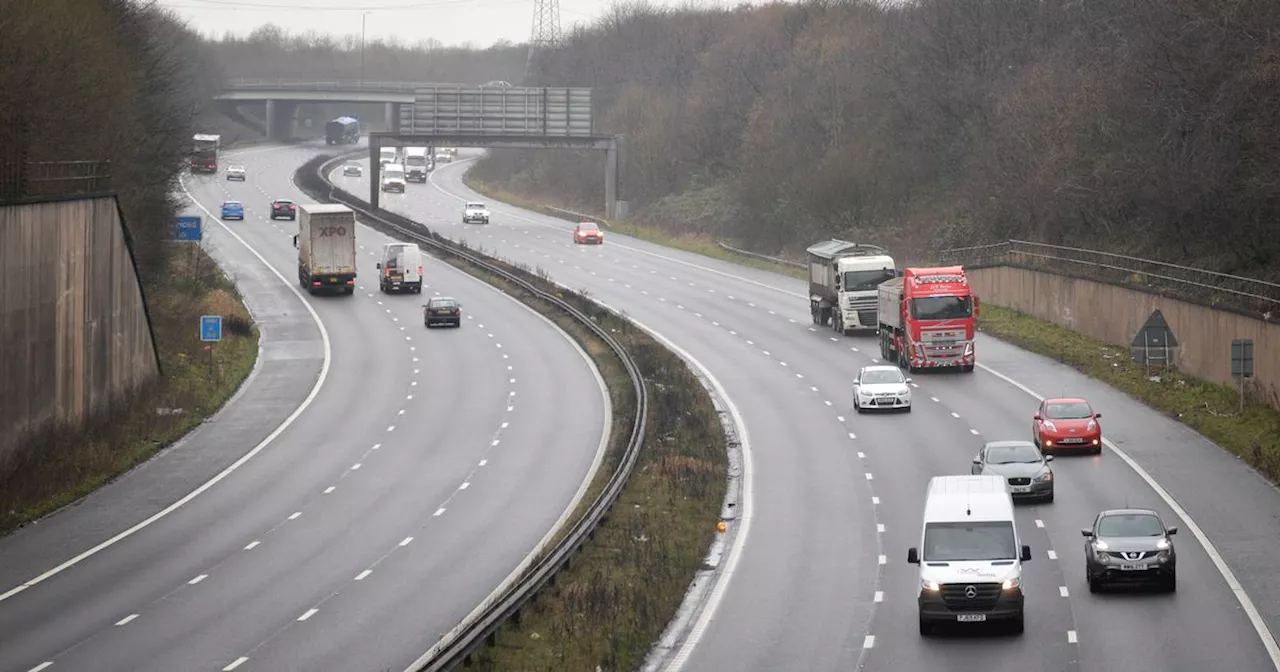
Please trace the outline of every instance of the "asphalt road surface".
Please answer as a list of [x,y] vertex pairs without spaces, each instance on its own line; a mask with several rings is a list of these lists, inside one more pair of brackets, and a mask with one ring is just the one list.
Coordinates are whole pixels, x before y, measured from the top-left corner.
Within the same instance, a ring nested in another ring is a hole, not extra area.
[[[854,415],[849,386],[859,367],[879,362],[876,337],[844,337],[811,324],[805,282],[608,233],[602,246],[573,245],[570,223],[490,201],[461,184],[466,159],[437,168],[428,185],[410,184],[406,194],[382,194],[382,206],[417,219],[448,237],[468,240],[502,256],[546,269],[557,282],[583,289],[681,346],[718,380],[745,418],[752,464],[751,523],[735,572],[686,664],[688,670],[866,669],[871,670],[1267,670],[1274,665],[1254,625],[1280,623],[1280,565],[1274,562],[1275,539],[1280,538],[1280,494],[1247,467],[1177,423],[1074,371],[985,336],[978,337],[979,370],[971,374],[915,374],[913,413],[888,416]],[[1058,458],[1055,503],[1019,506],[1017,525],[1035,557],[1025,568],[1026,631],[1021,637],[977,630],[966,637],[920,638],[916,626],[917,567],[906,563],[906,548],[918,545],[925,487],[930,476],[968,473],[971,460],[985,440],[1029,439],[1037,395],[1085,395],[1103,412],[1106,435],[1148,478],[1144,478],[1110,446],[1101,456]],[[1090,594],[1084,580],[1082,529],[1104,508],[1151,506],[1177,526],[1180,584],[1177,594],[1134,593]],[[488,201],[493,218],[488,226],[460,224],[464,200]],[[1203,528],[1210,552],[1151,485],[1156,482]],[[1228,566],[1260,613],[1246,613],[1215,562]],[[367,199],[366,177],[333,176],[334,181]]]
[[[607,392],[585,353],[550,322],[505,295],[428,256],[422,296],[379,294],[374,266],[387,237],[362,226],[358,229],[360,288],[354,296],[308,296],[324,335],[291,287],[296,287],[295,222],[267,220],[272,197],[309,202],[291,183],[292,171],[317,150],[306,147],[265,147],[233,153],[226,162],[246,165],[249,181],[228,183],[223,176],[184,176],[185,186],[204,210],[207,248],[213,250],[242,288],[264,331],[264,363],[244,395],[186,442],[76,506],[0,543],[0,571],[7,591],[167,506],[244,454],[308,397],[325,365],[325,339],[331,355],[323,384],[306,410],[276,439],[218,483],[176,510],[75,565],[0,601],[0,670],[402,670],[499,586],[572,508],[599,459],[609,427]],[[464,304],[462,329],[424,329],[420,304],[430,295],[452,295]],[[248,212],[246,221],[213,222],[224,198],[242,199]]]

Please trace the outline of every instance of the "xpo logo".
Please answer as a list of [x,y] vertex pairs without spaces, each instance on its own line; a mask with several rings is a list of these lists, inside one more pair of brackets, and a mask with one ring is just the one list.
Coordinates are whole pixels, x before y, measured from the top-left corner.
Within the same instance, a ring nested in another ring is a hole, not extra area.
[[344,237],[347,233],[346,227],[341,226],[327,226],[329,227],[324,227],[320,230],[319,237]]

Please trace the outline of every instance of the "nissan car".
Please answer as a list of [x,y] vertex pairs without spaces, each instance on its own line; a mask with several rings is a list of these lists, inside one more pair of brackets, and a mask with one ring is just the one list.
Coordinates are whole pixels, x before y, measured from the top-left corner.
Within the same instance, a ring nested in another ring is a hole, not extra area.
[[1176,552],[1171,539],[1177,532],[1177,527],[1167,527],[1157,512],[1146,509],[1115,509],[1100,512],[1091,527],[1082,529],[1085,542],[1086,577],[1091,592],[1098,592],[1104,585],[1124,583],[1154,583],[1169,592],[1176,591]]
[[1055,459],[1050,455],[1046,456],[1031,442],[1016,440],[987,442],[972,462],[971,473],[975,475],[998,475],[1006,479],[1010,493],[1015,501],[1024,500],[1036,500],[1051,504],[1054,500],[1054,475],[1049,463]]
[[911,412],[912,396],[910,386],[911,378],[904,376],[900,367],[887,365],[873,365],[862,368],[853,382],[852,390],[854,405],[857,412],[861,413],[867,410],[892,410],[896,409]]
[[290,200],[284,199],[276,199],[271,202],[271,208],[270,219],[274,220],[280,218],[291,220],[296,220],[297,214],[297,208],[295,203]]
[[1093,409],[1087,400],[1080,398],[1056,398],[1044,400],[1033,418],[1033,440],[1042,451],[1049,453],[1076,451],[1098,454],[1102,453],[1102,432],[1099,420],[1102,415]]

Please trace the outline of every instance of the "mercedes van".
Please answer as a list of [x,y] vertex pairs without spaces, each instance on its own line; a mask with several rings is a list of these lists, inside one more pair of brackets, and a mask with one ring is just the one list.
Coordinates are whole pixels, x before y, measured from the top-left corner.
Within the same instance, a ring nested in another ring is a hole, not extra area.
[[405,291],[420,293],[422,288],[422,276],[423,270],[421,252],[417,244],[411,243],[389,243],[384,245],[381,261],[376,265],[379,272],[379,288],[382,293],[389,293]]
[[919,565],[918,598],[920,635],[930,635],[937,624],[1005,622],[1018,634],[1023,633],[1024,617],[1022,583],[1022,564],[1031,560],[1030,546],[1021,544],[1015,525],[1013,501],[1004,478],[996,475],[954,475],[934,477],[930,480],[925,503],[920,546],[908,549],[908,563]]

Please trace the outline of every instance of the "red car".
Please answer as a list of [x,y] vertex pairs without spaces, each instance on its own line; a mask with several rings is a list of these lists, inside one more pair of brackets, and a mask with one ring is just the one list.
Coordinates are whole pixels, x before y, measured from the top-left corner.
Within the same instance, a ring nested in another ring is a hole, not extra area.
[[1045,453],[1077,450],[1099,455],[1102,451],[1102,432],[1099,420],[1101,414],[1093,410],[1087,400],[1079,398],[1056,398],[1044,400],[1033,418],[1033,441]]
[[598,244],[603,244],[603,233],[597,224],[590,222],[581,222],[575,227],[574,234],[574,240],[575,244],[585,244],[589,243]]
[[271,202],[271,210],[270,219],[274,220],[278,218],[283,218],[291,220],[295,220],[297,215],[295,202],[285,199],[276,199]]

